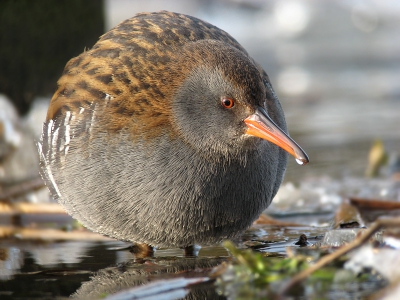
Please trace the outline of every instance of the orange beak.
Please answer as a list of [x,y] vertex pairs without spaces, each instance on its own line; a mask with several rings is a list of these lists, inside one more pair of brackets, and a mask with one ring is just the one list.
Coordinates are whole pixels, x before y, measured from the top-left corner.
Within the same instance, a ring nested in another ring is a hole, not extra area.
[[255,113],[246,118],[244,121],[247,126],[246,134],[258,137],[271,142],[280,147],[296,158],[297,162],[302,165],[308,163],[309,159],[307,155],[298,144],[285,133],[282,129],[277,126],[267,114],[262,107],[257,108]]

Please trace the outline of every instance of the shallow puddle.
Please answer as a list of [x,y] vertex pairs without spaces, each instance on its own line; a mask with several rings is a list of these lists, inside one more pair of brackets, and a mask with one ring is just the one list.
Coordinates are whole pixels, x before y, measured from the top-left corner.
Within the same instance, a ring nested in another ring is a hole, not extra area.
[[[201,248],[197,258],[189,257],[184,257],[182,249],[158,249],[155,253],[154,258],[136,260],[127,248],[129,244],[112,240],[94,241],[41,242],[29,240],[19,240],[15,239],[3,239],[0,248],[0,299],[59,298],[68,297],[74,294],[83,299],[87,298],[89,291],[95,299],[143,283],[160,279],[172,278],[177,276],[192,277],[207,276],[213,268],[222,262],[231,259],[229,252],[221,246],[207,247]],[[267,252],[272,256],[285,256],[286,247],[294,247],[301,234],[306,234],[311,244],[320,239],[326,229],[313,227],[285,227],[265,225],[255,225],[242,236],[241,241],[235,241],[240,248],[250,248],[262,252]],[[212,283],[196,286],[195,291],[201,295],[216,296],[214,287]]]
[[[162,279],[185,278],[201,278],[208,277],[213,268],[225,261],[233,260],[230,254],[223,246],[204,247],[200,249],[197,258],[191,257],[184,257],[182,249],[158,249],[153,258],[135,260],[128,248],[129,244],[112,240],[87,241],[41,242],[30,240],[19,240],[15,239],[3,239],[0,248],[0,299],[29,299],[34,298],[47,299],[63,299],[71,296],[80,299],[99,299],[129,288]],[[258,224],[252,227],[235,243],[240,248],[250,248],[271,257],[285,257],[287,247],[300,248],[295,244],[303,233],[308,237],[308,246],[321,240],[327,228],[323,227],[299,226],[282,226]],[[225,299],[225,296],[219,295],[213,281],[194,285],[190,288],[177,289],[168,299],[177,299],[185,297],[191,299]],[[316,219],[325,219],[325,223],[329,221],[331,215],[315,216],[311,215],[302,217],[303,222],[312,222]]]
[[[64,214],[60,217],[55,215],[23,214],[17,218],[4,214],[0,222],[0,233],[2,237],[0,247],[0,299],[60,299],[72,297],[78,299],[137,299],[118,294],[134,287],[143,286],[143,293],[150,293],[149,300],[157,294],[157,300],[166,299],[248,299],[269,298],[276,294],[272,284],[261,288],[248,281],[233,276],[226,282],[210,275],[221,263],[233,261],[232,254],[222,246],[214,246],[204,247],[199,250],[198,257],[185,257],[183,249],[158,249],[152,258],[136,259],[129,250],[130,244],[118,241],[86,231],[73,223],[71,218]],[[342,227],[335,223],[340,220],[351,226],[355,213],[349,217],[340,210],[348,211],[350,206],[343,206],[341,195],[361,196],[366,186],[369,193],[376,193],[382,189],[397,191],[399,186],[395,182],[358,180],[353,179],[348,181],[306,182],[298,186],[285,184],[273,205],[267,210],[275,219],[264,215],[234,243],[238,249],[252,249],[270,260],[287,258],[288,253],[304,255],[318,259],[323,251],[308,248],[303,246],[321,245],[334,246],[331,240],[337,241],[339,245],[354,239],[363,222],[359,222],[358,227]],[[363,280],[355,282],[355,277],[349,277],[349,271],[343,270],[343,261],[329,273],[331,277],[330,281],[308,279],[299,289],[292,290],[294,299],[361,299],[385,286],[387,282],[378,276],[368,273]],[[360,209],[362,218],[366,223],[373,222],[375,214],[367,213]],[[355,198],[357,204],[377,205],[376,201],[365,201]],[[332,235],[328,244],[324,235],[328,232]],[[350,240],[344,241],[346,233],[350,236]],[[177,288],[168,289],[174,284],[178,284]],[[346,229],[332,230],[334,228],[349,228],[347,233]],[[385,204],[393,206],[393,201]],[[387,209],[382,215],[388,215]],[[284,283],[280,280],[275,285]],[[302,235],[302,243],[298,243]],[[314,187],[317,183],[319,190]],[[391,209],[389,212],[399,211]]]

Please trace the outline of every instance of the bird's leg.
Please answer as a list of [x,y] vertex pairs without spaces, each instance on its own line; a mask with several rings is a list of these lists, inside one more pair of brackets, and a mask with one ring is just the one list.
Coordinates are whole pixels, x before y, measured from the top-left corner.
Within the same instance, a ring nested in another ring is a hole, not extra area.
[[147,258],[152,257],[154,256],[155,248],[147,244],[137,243],[136,243],[131,246],[129,251],[134,255],[136,259]]
[[201,246],[197,245],[188,245],[190,246],[183,247],[184,252],[184,256],[187,257],[197,257],[200,249],[201,249]]

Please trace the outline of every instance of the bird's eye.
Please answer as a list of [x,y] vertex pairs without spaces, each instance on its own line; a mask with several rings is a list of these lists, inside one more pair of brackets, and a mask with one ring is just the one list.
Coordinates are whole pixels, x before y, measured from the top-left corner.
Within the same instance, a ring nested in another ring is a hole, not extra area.
[[223,107],[229,109],[233,107],[234,105],[234,100],[230,98],[225,98],[224,96],[221,100],[221,103]]

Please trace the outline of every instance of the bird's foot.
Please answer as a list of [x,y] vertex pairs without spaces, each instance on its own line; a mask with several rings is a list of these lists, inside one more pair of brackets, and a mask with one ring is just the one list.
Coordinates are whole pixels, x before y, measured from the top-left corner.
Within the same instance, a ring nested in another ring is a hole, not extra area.
[[184,256],[187,257],[197,257],[200,249],[201,249],[201,246],[197,245],[192,245],[184,247],[183,248],[184,252]]
[[136,243],[131,246],[130,247],[129,251],[134,255],[135,259],[139,259],[148,258],[154,257],[155,249],[155,248],[147,244],[137,243]]

